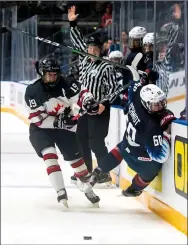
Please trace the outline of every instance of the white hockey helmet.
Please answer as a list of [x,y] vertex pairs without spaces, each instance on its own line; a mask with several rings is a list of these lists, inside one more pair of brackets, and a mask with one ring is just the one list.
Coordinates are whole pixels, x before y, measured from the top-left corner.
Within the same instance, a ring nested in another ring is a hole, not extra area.
[[140,96],[142,105],[144,106],[149,113],[155,113],[160,112],[164,109],[165,109],[167,105],[167,101],[165,93],[157,86],[153,84],[149,84],[147,85],[142,87],[141,91],[140,92]]
[[154,42],[154,33],[148,33],[144,36],[143,41],[143,45],[148,44],[152,44],[153,46]]
[[118,51],[113,51],[109,54],[109,58],[112,59],[118,59],[116,58],[121,59],[123,58],[123,53],[117,50]]
[[143,39],[146,33],[146,29],[145,28],[140,26],[137,26],[133,28],[129,33],[129,47],[130,49],[141,48],[143,45]]
[[140,38],[144,38],[145,34],[146,36],[146,31],[145,27],[137,26],[135,26],[129,33],[129,38],[140,39]]

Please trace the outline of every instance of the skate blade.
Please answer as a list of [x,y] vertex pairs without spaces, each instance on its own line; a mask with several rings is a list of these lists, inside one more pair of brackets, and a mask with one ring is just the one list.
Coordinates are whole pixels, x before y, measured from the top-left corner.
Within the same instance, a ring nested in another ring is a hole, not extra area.
[[69,208],[67,200],[61,200],[60,203],[61,203],[67,208]]
[[71,184],[76,185],[77,185],[77,181],[73,180],[71,180]]
[[92,207],[99,208],[99,202],[91,204],[94,206]]
[[108,189],[117,188],[117,186],[111,182],[108,182],[104,183],[99,183],[101,184],[97,183],[93,188],[96,189]]

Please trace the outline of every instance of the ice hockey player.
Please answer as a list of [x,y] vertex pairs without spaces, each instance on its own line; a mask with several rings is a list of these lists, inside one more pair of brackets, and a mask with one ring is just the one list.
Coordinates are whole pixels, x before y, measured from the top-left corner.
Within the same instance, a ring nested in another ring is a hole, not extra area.
[[[146,29],[143,27],[139,26],[135,26],[129,33],[129,48],[131,51],[127,58],[126,63],[126,65],[131,65],[133,60],[134,60],[135,56],[139,53],[143,53],[143,39],[146,34]],[[138,64],[137,69],[138,67],[138,70],[144,71],[145,69],[144,59],[142,58]]]
[[146,66],[146,69],[150,69],[153,68],[153,53],[154,37],[154,33],[148,33],[144,36],[143,41],[143,49]]
[[[131,52],[127,58],[126,63],[126,65],[132,65],[132,62],[138,53],[141,53],[143,56],[139,62],[137,66],[138,71],[139,70],[147,73],[147,75],[143,77],[144,79],[148,80],[147,82],[155,84],[156,81],[159,77],[158,73],[152,69],[153,67],[153,55],[152,48],[154,41],[154,33],[147,33],[146,35],[146,30],[144,27],[136,26],[129,33],[129,47],[131,51]],[[123,76],[124,84],[127,80],[131,80],[132,77],[130,75],[125,69],[123,72]]]
[[[121,63],[123,59],[123,53],[117,50],[116,51],[112,51],[109,55],[109,60],[116,63],[121,64]],[[121,68],[116,67],[115,71],[116,73],[116,79],[119,84],[123,86],[123,79],[122,72]]]
[[[77,122],[72,120],[74,114],[73,107],[73,102],[77,103],[79,97],[80,89],[78,82],[72,77],[66,78],[66,79],[60,76],[60,67],[56,59],[51,58],[47,58],[39,62],[39,74],[41,74],[41,78],[26,88],[25,99],[29,112],[29,118],[30,124],[29,131],[30,135],[29,138],[32,145],[39,157],[43,158],[46,166],[47,173],[52,186],[57,193],[57,198],[58,202],[62,203],[66,206],[68,206],[67,202],[68,198],[61,169],[58,163],[58,157],[56,149],[56,145],[58,147],[65,161],[68,161],[73,169],[76,176],[79,180],[79,184],[78,186],[85,194],[85,195],[91,203],[97,203],[101,200],[96,196],[92,189],[88,188],[88,180],[89,176],[87,168],[82,157],[77,143],[76,134]],[[84,94],[81,98],[84,102]]]
[[[134,59],[138,53],[141,53],[143,57],[143,39],[146,34],[146,29],[143,27],[139,26],[135,26],[129,33],[129,41],[128,45],[131,52],[129,54],[126,60],[124,60],[124,64],[127,65],[131,66]],[[124,69],[122,71],[123,79],[123,83],[126,84],[128,80],[129,81],[132,80],[132,73]],[[137,65],[137,69],[145,72],[145,67],[144,58],[142,57],[138,63]]]
[[143,49],[144,57],[145,71],[148,75],[148,82],[151,83],[155,84],[159,77],[159,76],[158,72],[154,71],[153,68],[153,55],[154,37],[154,33],[148,33],[144,36],[143,41]]
[[149,84],[144,86],[141,82],[137,83],[133,83],[129,90],[129,109],[127,118],[126,129],[123,139],[116,147],[112,149],[108,155],[99,162],[99,167],[94,170],[90,179],[90,182],[92,186],[96,183],[98,178],[100,178],[100,174],[104,172],[108,172],[120,164],[123,159],[125,160],[129,167],[136,172],[131,184],[127,189],[122,191],[123,196],[139,196],[142,192],[158,174],[161,169],[163,164],[167,161],[170,153],[170,126],[173,119],[175,119],[174,114],[166,108],[167,104],[166,96],[160,88],[153,84]]

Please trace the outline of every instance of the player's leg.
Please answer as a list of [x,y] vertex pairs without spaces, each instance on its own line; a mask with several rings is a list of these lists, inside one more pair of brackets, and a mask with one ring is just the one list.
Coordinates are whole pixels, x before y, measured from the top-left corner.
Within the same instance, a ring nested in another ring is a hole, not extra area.
[[131,156],[130,154],[125,152],[123,155],[125,160],[130,168],[134,170],[136,173],[136,174],[132,180],[132,184],[125,190],[123,190],[122,194],[126,196],[136,196],[140,195],[145,188],[151,183],[158,174],[162,167],[162,164],[157,162],[155,162],[149,158],[144,158],[135,156]]
[[92,170],[92,158],[91,149],[89,143],[88,125],[88,115],[86,114],[81,117],[80,117],[78,121],[77,132],[76,132],[79,144],[81,151],[83,157],[88,170],[91,174]]
[[75,176],[77,177],[77,185],[80,190],[84,192],[87,198],[93,203],[98,203],[101,199],[93,192],[92,188],[89,183],[89,179],[90,175],[88,171],[83,158],[81,155],[80,150],[75,133],[65,130],[58,130],[55,132],[54,130],[54,140],[63,156],[65,161],[68,161],[71,167],[73,168]]
[[[108,154],[108,150],[105,143],[105,139],[108,133],[110,116],[110,112],[107,108],[101,115],[91,116],[88,115],[88,119],[89,137],[89,142],[91,149],[94,153],[96,157],[98,165],[102,158],[103,158]],[[98,183],[102,183],[105,181],[103,180],[111,181],[111,178],[109,173],[107,173],[103,175],[105,176],[100,175],[101,179],[98,180]]]
[[67,195],[64,183],[63,175],[62,174],[61,169],[58,163],[58,158],[54,142],[51,136],[51,130],[47,129],[41,129],[31,124],[30,129],[30,134],[29,138],[32,145],[39,157],[43,158],[49,178],[51,184],[57,193],[58,197],[57,198],[58,202],[63,202],[66,206]]
[[90,179],[90,184],[93,186],[100,180],[102,179],[105,183],[105,177],[104,173],[108,173],[111,170],[118,166],[121,162],[123,160],[122,155],[120,150],[122,142],[120,142],[117,146],[112,149],[107,155],[98,162],[98,168],[94,169],[94,170]]

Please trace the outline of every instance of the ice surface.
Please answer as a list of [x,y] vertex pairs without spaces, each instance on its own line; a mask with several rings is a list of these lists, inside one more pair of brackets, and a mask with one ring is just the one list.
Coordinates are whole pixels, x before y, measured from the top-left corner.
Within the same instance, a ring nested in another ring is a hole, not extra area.
[[[69,198],[69,209],[64,208],[61,204],[57,203],[55,191],[50,186],[46,172],[44,163],[42,159],[38,158],[30,144],[28,136],[28,127],[19,119],[14,116],[7,113],[1,113],[1,217],[1,244],[187,244],[187,237],[147,209],[140,203],[133,198],[127,198],[120,196],[121,191],[117,188],[105,189],[107,188],[95,188],[95,192],[101,197],[100,208],[94,208],[88,201],[85,196],[70,183],[70,177],[73,172],[68,163],[64,162],[60,155],[60,163],[64,176]],[[83,236],[92,236],[92,240],[83,240]]]

